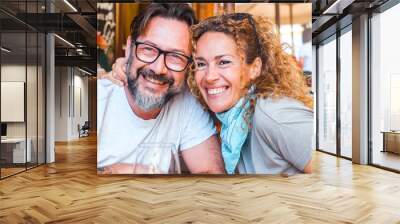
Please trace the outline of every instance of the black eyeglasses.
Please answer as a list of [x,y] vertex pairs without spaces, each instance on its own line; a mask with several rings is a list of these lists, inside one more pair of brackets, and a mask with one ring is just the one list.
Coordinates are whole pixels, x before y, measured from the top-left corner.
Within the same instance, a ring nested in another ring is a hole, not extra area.
[[165,51],[158,48],[149,44],[144,43],[136,41],[135,40],[135,45],[136,47],[135,52],[137,59],[145,63],[154,63],[162,53],[164,56],[164,63],[166,67],[170,70],[177,72],[181,72],[185,70],[188,65],[192,62],[192,58],[180,53],[169,51]]

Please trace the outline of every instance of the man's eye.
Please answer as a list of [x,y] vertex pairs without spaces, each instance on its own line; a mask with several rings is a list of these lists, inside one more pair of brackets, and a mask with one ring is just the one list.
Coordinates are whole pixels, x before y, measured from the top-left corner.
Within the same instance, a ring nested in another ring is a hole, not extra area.
[[151,47],[147,47],[147,46],[142,49],[146,52],[154,52],[157,51],[153,48]]

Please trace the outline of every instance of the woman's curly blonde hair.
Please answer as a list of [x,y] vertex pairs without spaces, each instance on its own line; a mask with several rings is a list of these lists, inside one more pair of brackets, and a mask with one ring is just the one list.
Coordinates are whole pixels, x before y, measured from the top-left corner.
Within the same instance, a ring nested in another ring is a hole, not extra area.
[[[256,98],[272,98],[289,97],[298,100],[311,109],[313,106],[313,99],[309,94],[309,88],[306,84],[306,81],[301,69],[297,65],[295,59],[284,51],[281,45],[280,40],[274,31],[273,25],[270,20],[264,17],[254,17],[246,13],[236,13],[212,17],[205,20],[196,25],[193,25],[191,29],[192,35],[192,43],[195,55],[196,49],[196,44],[200,37],[207,32],[221,32],[233,37],[238,47],[240,53],[246,64],[250,64],[259,56],[262,62],[261,74],[254,80],[249,83],[247,87],[254,86],[254,93]],[[200,93],[194,77],[194,71],[189,72],[188,80],[188,84],[192,92],[200,101],[205,106],[205,102]]]

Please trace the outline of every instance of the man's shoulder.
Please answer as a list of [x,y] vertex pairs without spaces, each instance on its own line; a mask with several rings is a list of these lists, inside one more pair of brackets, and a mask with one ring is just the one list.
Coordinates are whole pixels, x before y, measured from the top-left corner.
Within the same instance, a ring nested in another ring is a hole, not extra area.
[[173,105],[176,106],[180,107],[183,109],[188,109],[192,107],[200,107],[200,105],[198,101],[191,93],[188,89],[189,88],[185,88],[182,92],[174,96],[172,100],[171,100]]
[[106,88],[110,87],[115,86],[110,80],[104,78],[102,79],[97,79],[97,85],[102,88]]
[[191,93],[189,90],[185,89],[180,93],[174,96],[166,106],[164,110],[164,115],[170,117],[174,117],[174,119],[178,119],[181,123],[193,123],[194,120],[204,122],[208,122],[209,118],[209,114],[204,109],[195,97]]
[[105,79],[98,79],[97,82],[97,96],[99,101],[101,101],[107,98],[117,86],[110,81],[111,80]]

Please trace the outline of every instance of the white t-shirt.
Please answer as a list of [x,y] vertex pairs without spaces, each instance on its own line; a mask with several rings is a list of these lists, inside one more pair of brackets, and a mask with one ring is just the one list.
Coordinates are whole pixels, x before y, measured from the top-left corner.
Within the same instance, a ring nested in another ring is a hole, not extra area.
[[216,133],[215,127],[211,118],[187,89],[171,98],[163,107],[156,119],[144,120],[137,116],[131,109],[125,94],[124,88],[115,85],[108,80],[102,79],[97,81],[98,91],[98,106],[97,114],[98,118],[97,159],[97,166],[102,167],[116,163],[132,163],[133,157],[132,153],[139,144],[153,143],[160,144],[173,143],[178,150],[184,150],[195,146],[201,143]]

